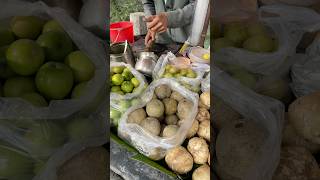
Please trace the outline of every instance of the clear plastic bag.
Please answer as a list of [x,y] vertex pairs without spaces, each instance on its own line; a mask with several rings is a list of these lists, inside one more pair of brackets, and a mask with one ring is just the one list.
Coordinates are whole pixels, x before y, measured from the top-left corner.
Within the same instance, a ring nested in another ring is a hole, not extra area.
[[110,100],[112,101],[115,100],[129,100],[140,95],[146,87],[147,86],[147,82],[144,76],[145,75],[143,75],[132,67],[131,65],[121,62],[111,62],[110,66],[110,70],[113,67],[124,67],[128,68],[133,75],[134,77],[138,79],[140,83],[139,85],[134,92],[123,95],[122,95],[115,93],[111,92],[110,96]]
[[275,73],[278,73],[278,69],[285,65],[284,64],[290,65],[293,63],[287,61],[287,58],[295,53],[297,45],[302,37],[303,33],[302,31],[298,30],[294,24],[286,23],[277,19],[261,19],[261,22],[265,24],[271,31],[270,33],[274,35],[278,42],[278,48],[276,51],[268,53],[258,53],[249,51],[244,49],[236,48],[225,48],[218,51],[213,54],[213,59],[230,64],[233,64],[242,66],[251,72],[266,75],[271,75]]
[[94,112],[89,116],[83,116],[79,114],[75,115],[72,117],[61,120],[52,120],[30,121],[28,125],[24,124],[24,127],[19,127],[9,124],[1,123],[0,128],[0,145],[2,141],[6,142],[23,151],[35,162],[43,162],[43,166],[39,170],[37,174],[31,174],[31,178],[38,180],[44,179],[51,180],[57,180],[57,170],[60,166],[74,155],[87,147],[96,146],[101,146],[107,142],[106,134],[107,130],[106,122],[101,113],[105,111],[102,106],[95,112]]
[[269,20],[276,19],[277,19],[283,22],[288,22],[294,24],[296,27],[298,29],[309,32],[313,32],[320,29],[320,14],[310,8],[292,6],[277,4],[275,5],[270,5],[262,6],[259,10],[259,15],[261,19]]
[[284,4],[300,6],[310,6],[319,2],[319,0],[258,0],[263,4],[268,4],[266,5],[273,4]]
[[203,80],[202,82],[201,80],[201,91],[204,92],[210,91],[210,73],[208,73],[204,79]]
[[119,62],[111,62],[110,67],[110,68],[115,67],[122,66],[128,68],[133,75],[133,76],[139,80],[140,84],[134,92],[123,95],[111,92],[110,97],[110,117],[112,121],[111,124],[113,126],[117,126],[120,119],[122,113],[123,113],[131,106],[139,103],[140,99],[139,97],[143,92],[147,86],[147,82],[144,76],[136,70],[130,65],[125,63]]
[[[199,87],[201,83],[202,78],[206,70],[208,69],[206,65],[202,66],[199,66],[200,63],[196,63],[193,65],[195,63],[192,63],[192,64],[187,67],[191,69],[196,73],[196,77],[194,78],[190,78],[182,76],[175,78],[177,77],[171,77],[175,79],[176,79],[182,84],[186,86],[187,88],[192,90],[193,91],[198,92],[200,87]],[[162,78],[165,72],[166,65],[171,64],[172,66],[175,61],[176,57],[173,53],[169,52],[165,55],[160,56],[154,69],[152,75],[153,79],[156,80]]]
[[55,100],[51,101],[48,107],[36,107],[19,98],[0,98],[0,119],[58,119],[67,117],[79,111],[89,108],[93,105],[94,101],[100,101],[105,86],[106,78],[106,64],[105,60],[106,54],[102,41],[86,30],[69,16],[65,11],[59,8],[50,8],[41,1],[33,3],[13,0],[2,0],[0,8],[0,19],[7,19],[13,16],[28,16],[32,15],[41,17],[45,19],[56,19],[63,27],[73,41],[81,51],[87,54],[95,65],[95,75],[88,83],[83,96],[77,99]]
[[[188,90],[172,79],[163,78],[152,82],[146,90],[141,96],[142,102],[136,105],[129,108],[121,117],[118,128],[118,134],[121,138],[126,140],[132,145],[141,153],[147,156],[152,159],[159,160],[163,158],[167,150],[183,143],[186,137],[188,130],[190,129],[198,111],[198,101],[199,95]],[[160,85],[165,85],[169,86],[173,90],[179,92],[183,97],[193,103],[192,108],[188,111],[190,112],[187,118],[183,122],[175,135],[169,138],[164,138],[152,135],[146,131],[140,126],[136,124],[128,123],[127,122],[128,115],[133,111],[137,109],[145,106],[152,98],[156,87]]]
[[311,93],[320,89],[320,55],[312,57],[302,54],[298,54],[293,58],[299,59],[299,61],[295,64],[292,67],[291,73],[292,81],[291,87],[296,97],[300,97]]
[[[213,67],[212,83],[211,83],[214,90],[214,94],[247,119],[252,120],[265,130],[267,137],[260,149],[261,156],[253,162],[251,167],[243,176],[243,180],[271,180],[276,169],[280,159],[280,155],[281,139],[284,116],[284,105],[278,101],[255,93],[249,89],[244,87],[238,82],[229,77],[226,73],[215,67]],[[220,162],[213,162],[218,164]]]

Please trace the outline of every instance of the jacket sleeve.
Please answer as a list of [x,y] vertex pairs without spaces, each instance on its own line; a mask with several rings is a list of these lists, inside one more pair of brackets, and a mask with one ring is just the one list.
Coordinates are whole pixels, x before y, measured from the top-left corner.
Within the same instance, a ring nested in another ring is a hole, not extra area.
[[176,28],[184,26],[190,24],[193,20],[194,11],[195,7],[195,0],[191,0],[189,4],[185,6],[181,9],[177,9],[172,11],[168,11],[167,13],[168,21],[168,27],[171,28]]
[[155,5],[153,0],[141,0],[143,5],[145,15],[148,16],[152,15],[156,15]]

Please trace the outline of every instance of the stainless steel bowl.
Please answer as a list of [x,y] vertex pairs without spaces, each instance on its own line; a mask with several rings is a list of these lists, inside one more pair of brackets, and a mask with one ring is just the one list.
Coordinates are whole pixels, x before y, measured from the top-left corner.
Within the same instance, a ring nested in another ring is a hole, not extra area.
[[157,61],[157,56],[152,52],[143,52],[139,53],[137,61],[135,65],[135,69],[144,74],[150,76],[152,75],[152,73]]

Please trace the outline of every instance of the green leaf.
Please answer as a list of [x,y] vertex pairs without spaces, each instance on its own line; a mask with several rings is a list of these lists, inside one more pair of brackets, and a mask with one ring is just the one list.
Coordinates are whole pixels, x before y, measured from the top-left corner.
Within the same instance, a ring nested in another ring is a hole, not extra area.
[[164,173],[172,177],[177,178],[177,175],[171,171],[160,165],[154,161],[141,154],[138,154],[134,156],[130,159],[133,159],[144,163]]

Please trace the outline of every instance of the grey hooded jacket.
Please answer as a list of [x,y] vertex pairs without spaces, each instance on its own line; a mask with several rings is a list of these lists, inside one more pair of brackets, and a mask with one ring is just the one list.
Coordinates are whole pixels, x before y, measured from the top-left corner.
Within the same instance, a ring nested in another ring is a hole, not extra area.
[[166,12],[168,19],[168,31],[157,35],[156,43],[166,44],[170,44],[168,43],[175,42],[184,43],[187,39],[191,33],[192,24],[195,4],[195,0],[165,0],[151,0],[142,0],[143,5],[145,14],[147,16],[159,14],[161,12]]

